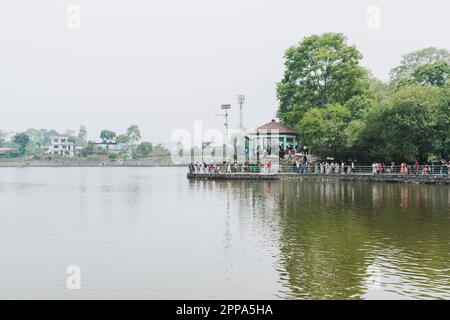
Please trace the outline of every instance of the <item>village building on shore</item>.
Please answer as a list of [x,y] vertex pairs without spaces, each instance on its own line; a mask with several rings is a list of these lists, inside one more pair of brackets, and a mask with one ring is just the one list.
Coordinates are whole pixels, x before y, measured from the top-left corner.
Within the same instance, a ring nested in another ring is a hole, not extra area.
[[73,142],[69,142],[69,141],[68,137],[61,136],[59,137],[53,137],[51,140],[51,144],[49,148],[48,146],[47,154],[52,155],[64,156],[69,157],[73,157],[75,154],[75,147]]

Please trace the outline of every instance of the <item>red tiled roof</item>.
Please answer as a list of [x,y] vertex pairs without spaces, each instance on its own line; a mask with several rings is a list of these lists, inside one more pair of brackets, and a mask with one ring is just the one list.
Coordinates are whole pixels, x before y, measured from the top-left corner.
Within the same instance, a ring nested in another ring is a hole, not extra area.
[[253,130],[249,131],[249,134],[257,135],[255,134],[259,133],[270,133],[271,130],[278,130],[279,134],[293,134],[298,135],[298,132],[294,129],[289,127],[282,123],[275,121],[275,119],[272,119],[272,121],[261,126]]

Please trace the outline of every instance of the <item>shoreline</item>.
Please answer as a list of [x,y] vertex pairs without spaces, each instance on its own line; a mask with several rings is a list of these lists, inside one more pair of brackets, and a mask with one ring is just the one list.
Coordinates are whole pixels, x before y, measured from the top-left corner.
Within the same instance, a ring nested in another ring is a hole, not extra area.
[[336,180],[352,182],[357,181],[372,182],[395,183],[435,184],[450,185],[450,175],[416,175],[412,174],[408,175],[396,174],[386,174],[374,176],[367,174],[344,175],[332,174],[328,175],[322,174],[309,174],[287,173],[264,174],[256,173],[220,173],[216,174],[212,173],[188,173],[187,178],[191,180],[297,180],[301,181],[308,180]]
[[131,161],[127,161],[123,163],[117,162],[103,161],[69,161],[71,160],[64,161],[59,161],[13,161],[9,162],[9,161],[0,162],[0,168],[59,168],[82,167],[186,167],[186,165],[179,165],[163,163],[155,163],[155,161],[147,161],[141,160]]

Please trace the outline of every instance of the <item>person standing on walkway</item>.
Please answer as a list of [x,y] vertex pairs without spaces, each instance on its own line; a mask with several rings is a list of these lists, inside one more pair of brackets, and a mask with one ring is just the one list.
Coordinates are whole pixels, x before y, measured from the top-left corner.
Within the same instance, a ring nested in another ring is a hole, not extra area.
[[303,173],[307,174],[309,170],[309,164],[306,160],[303,165]]
[[297,174],[298,173],[300,173],[300,164],[298,159],[296,159],[295,164]]
[[381,175],[382,175],[384,167],[383,168],[383,164],[381,160],[378,164],[378,174]]
[[395,162],[393,161],[391,161],[391,173],[395,173]]
[[372,167],[372,175],[375,176],[377,175],[378,167],[378,166],[377,162],[373,162]]

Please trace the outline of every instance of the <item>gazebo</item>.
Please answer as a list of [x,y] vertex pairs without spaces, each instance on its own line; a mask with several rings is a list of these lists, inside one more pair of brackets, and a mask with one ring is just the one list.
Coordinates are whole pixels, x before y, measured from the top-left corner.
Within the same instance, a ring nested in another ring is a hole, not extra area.
[[276,154],[277,151],[283,151],[287,148],[297,149],[300,143],[300,135],[296,130],[272,119],[272,121],[248,132],[246,136],[246,146],[247,160],[251,151],[256,152],[270,154]]

